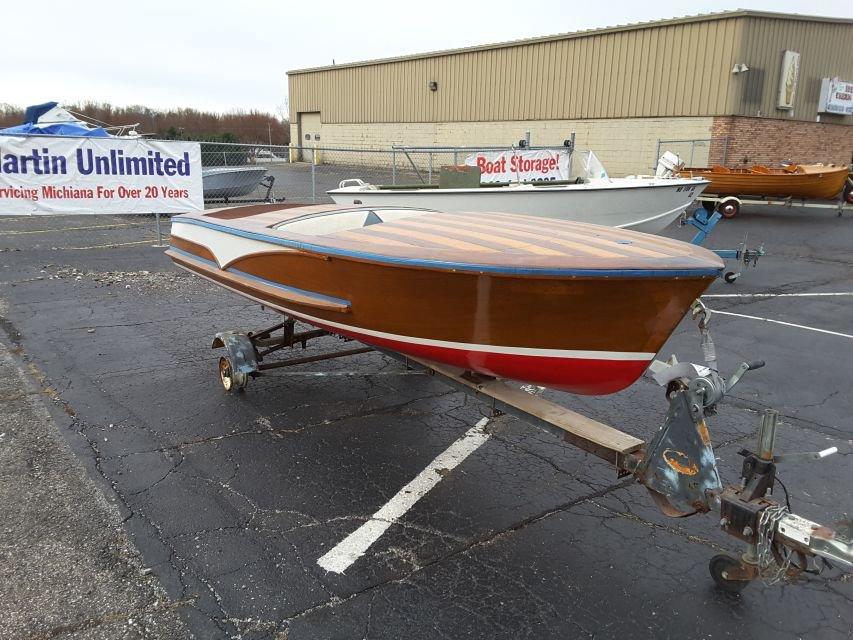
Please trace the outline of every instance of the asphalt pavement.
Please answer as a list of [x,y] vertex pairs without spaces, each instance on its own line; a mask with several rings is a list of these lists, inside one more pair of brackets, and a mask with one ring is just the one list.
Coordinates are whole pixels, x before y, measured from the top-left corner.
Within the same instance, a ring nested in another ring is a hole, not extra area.
[[[714,553],[740,553],[737,541],[720,533],[711,515],[672,520],[657,511],[643,487],[621,478],[599,460],[513,418],[499,417],[451,466],[432,463],[480,421],[486,409],[466,396],[377,353],[311,364],[252,380],[246,394],[224,395],[217,377],[212,335],[221,329],[260,329],[278,320],[260,308],[174,268],[155,242],[153,220],[145,217],[0,218],[0,336],[39,388],[53,391],[35,396],[53,412],[55,427],[121,518],[121,527],[146,573],[195,638],[311,638],[850,638],[853,625],[853,580],[834,569],[789,586],[753,584],[737,596],[715,589],[706,565]],[[707,297],[708,307],[739,315],[715,315],[712,326],[722,370],[729,373],[742,360],[764,359],[768,366],[747,375],[709,423],[723,480],[736,481],[741,461],[736,451],[752,444],[760,410],[771,405],[780,411],[779,450],[802,451],[838,446],[840,453],[819,463],[791,464],[780,469],[796,513],[830,523],[853,511],[853,394],[853,296],[792,297]],[[770,253],[732,285],[714,283],[709,294],[853,292],[853,217],[792,209],[756,208],[720,225],[708,244],[719,249],[763,242]],[[645,378],[621,393],[595,399],[547,391],[546,397],[648,440],[667,411],[663,391]],[[427,469],[441,478],[338,574],[317,564],[394,500]],[[661,352],[701,363],[698,330],[685,320]],[[38,602],[26,619],[33,635],[49,627],[60,605]],[[38,551],[23,539],[3,556],[21,559]],[[337,339],[326,337],[307,347],[310,355],[337,346]],[[3,598],[25,601],[21,586],[13,586]],[[7,511],[16,496],[4,490],[0,509]],[[87,500],[69,495],[70,507],[83,508]],[[673,228],[668,235],[688,239],[689,230]]]

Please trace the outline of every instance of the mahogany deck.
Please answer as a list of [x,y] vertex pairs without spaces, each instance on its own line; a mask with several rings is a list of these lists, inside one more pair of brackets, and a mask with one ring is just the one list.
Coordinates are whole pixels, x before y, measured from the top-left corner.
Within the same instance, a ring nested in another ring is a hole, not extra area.
[[230,211],[227,218],[216,211],[204,214],[188,214],[180,217],[181,221],[239,234],[285,248],[358,257],[375,256],[403,260],[412,265],[424,263],[440,268],[440,263],[457,266],[466,264],[508,269],[577,270],[713,270],[723,267],[718,257],[706,249],[667,238],[595,225],[499,213],[478,213],[452,214],[433,212],[425,215],[318,236],[289,232],[286,224],[278,229],[272,228],[289,220],[316,213],[352,210],[353,206],[325,205],[285,209],[271,209],[270,205],[240,208],[241,212]]

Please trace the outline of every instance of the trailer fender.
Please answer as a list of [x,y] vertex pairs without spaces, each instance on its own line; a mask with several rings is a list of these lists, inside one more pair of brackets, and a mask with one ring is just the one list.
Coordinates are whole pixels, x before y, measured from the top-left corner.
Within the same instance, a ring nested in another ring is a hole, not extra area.
[[225,331],[216,334],[213,341],[212,348],[225,348],[232,367],[235,371],[246,375],[254,373],[258,371],[258,366],[257,353],[253,344],[248,335],[234,331]]

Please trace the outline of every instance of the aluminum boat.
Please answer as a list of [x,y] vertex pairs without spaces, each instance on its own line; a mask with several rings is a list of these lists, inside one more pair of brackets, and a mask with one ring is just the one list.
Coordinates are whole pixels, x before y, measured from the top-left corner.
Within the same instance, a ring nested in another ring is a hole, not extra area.
[[348,207],[324,205],[292,208],[272,203],[173,216],[169,257],[180,266],[242,296],[314,326],[380,348],[459,367],[485,375],[514,379],[583,394],[607,394],[626,388],[642,374],[697,297],[701,295],[723,268],[722,260],[706,249],[671,239],[595,225],[545,218],[531,226],[529,217],[502,213],[449,213],[400,207]]
[[500,212],[529,215],[542,218],[589,223],[657,234],[677,219],[709,183],[704,178],[679,178],[650,176],[593,180],[578,184],[529,183],[456,189],[441,189],[434,186],[403,188],[373,185],[356,179],[342,181],[340,187],[327,192],[335,203],[343,205],[422,207],[450,213],[473,212]]

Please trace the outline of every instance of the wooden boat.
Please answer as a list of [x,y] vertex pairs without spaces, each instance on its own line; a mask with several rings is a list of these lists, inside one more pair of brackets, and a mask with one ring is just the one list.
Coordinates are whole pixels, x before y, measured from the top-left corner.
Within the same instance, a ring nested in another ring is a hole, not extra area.
[[510,378],[584,394],[608,394],[632,384],[642,373],[680,321],[694,299],[706,289],[724,266],[719,257],[705,249],[667,238],[587,224],[492,213],[451,214],[419,209],[345,207],[330,205],[289,208],[277,203],[178,215],[172,219],[171,246],[167,253],[175,263],[236,293],[319,328],[381,348],[498,377]]
[[368,184],[358,179],[343,180],[338,188],[326,192],[336,204],[350,205],[410,207],[423,207],[451,213],[468,212],[502,212],[589,223],[657,234],[675,221],[699,196],[708,183],[700,179],[646,176],[595,180],[582,183],[537,182],[496,186],[487,184],[472,188],[438,188],[434,185],[399,187]]
[[746,169],[736,169],[719,166],[707,168],[684,168],[679,174],[685,177],[700,177],[709,180],[710,184],[706,189],[706,193],[724,196],[747,196],[788,197],[807,199],[833,199],[841,193],[847,179],[848,169],[843,166],[815,164],[816,165],[786,165],[781,168],[770,168],[759,165]]

